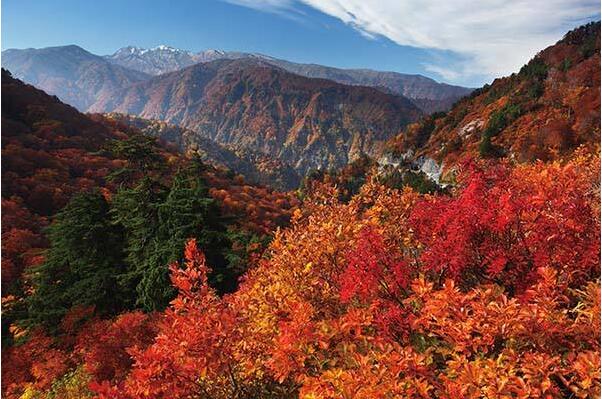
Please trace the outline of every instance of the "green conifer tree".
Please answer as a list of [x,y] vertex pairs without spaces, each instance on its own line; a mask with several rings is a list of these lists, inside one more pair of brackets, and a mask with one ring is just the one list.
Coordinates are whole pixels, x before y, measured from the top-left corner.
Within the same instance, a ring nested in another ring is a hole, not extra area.
[[74,305],[93,306],[101,314],[113,314],[133,304],[133,295],[122,289],[116,278],[126,270],[123,260],[123,232],[121,227],[110,223],[108,203],[99,191],[75,195],[65,208],[57,214],[48,231],[50,246],[46,253],[45,262],[33,271],[32,278],[34,292],[28,299],[29,317],[32,322],[44,324],[52,328],[56,327],[65,313]]

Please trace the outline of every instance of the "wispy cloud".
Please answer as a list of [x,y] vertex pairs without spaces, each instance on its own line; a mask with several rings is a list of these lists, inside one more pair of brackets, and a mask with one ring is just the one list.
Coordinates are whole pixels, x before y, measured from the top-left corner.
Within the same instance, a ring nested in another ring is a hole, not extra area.
[[294,0],[223,0],[224,2],[249,8],[255,9],[260,11],[272,13],[288,19],[294,20],[299,22],[303,22],[304,12],[297,7],[298,2]]
[[432,64],[423,64],[424,68],[428,71],[432,72],[442,77],[444,80],[452,82],[456,81],[462,76],[458,71],[454,69],[449,67],[445,67]]
[[514,72],[540,50],[558,40],[564,32],[580,24],[600,16],[600,0],[455,0],[451,1],[431,0],[380,0],[376,1],[356,0],[227,0],[228,2],[266,11],[294,15],[298,10],[298,4],[305,4],[342,21],[370,38],[383,36],[398,44],[423,48],[452,51],[462,56],[463,61],[446,65],[435,62],[425,67],[450,81],[461,81],[476,75],[496,77]]

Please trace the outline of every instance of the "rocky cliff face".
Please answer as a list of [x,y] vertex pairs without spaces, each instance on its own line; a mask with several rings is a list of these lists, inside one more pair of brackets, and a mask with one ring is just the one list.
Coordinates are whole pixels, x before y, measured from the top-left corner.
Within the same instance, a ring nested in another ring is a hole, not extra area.
[[293,74],[260,60],[239,59],[235,60],[222,60],[196,65],[173,73],[162,75],[100,99],[91,109],[96,112],[117,112],[137,115],[144,118],[161,120],[188,128],[201,136],[238,150],[257,152],[289,164],[301,175],[312,169],[339,168],[363,154],[374,155],[379,153],[385,141],[396,134],[409,123],[417,120],[423,113],[406,98],[384,93],[372,88],[357,86],[345,86],[329,80],[311,79]]
[[156,120],[150,120],[128,115],[116,113],[103,114],[105,118],[134,127],[146,135],[159,138],[165,144],[174,146],[180,151],[191,156],[197,156],[204,162],[219,168],[226,169],[243,176],[247,182],[272,187],[282,191],[293,190],[299,187],[302,177],[288,164],[257,152],[240,150],[227,145],[220,144],[211,139],[198,135],[194,131]]

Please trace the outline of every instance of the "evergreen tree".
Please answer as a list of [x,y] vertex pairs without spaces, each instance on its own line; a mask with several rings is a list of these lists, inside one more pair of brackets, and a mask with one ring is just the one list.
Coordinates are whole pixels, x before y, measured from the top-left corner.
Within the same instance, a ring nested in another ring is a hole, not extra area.
[[199,246],[204,252],[214,271],[210,281],[221,292],[232,290],[236,286],[235,273],[229,270],[226,255],[230,249],[230,243],[226,235],[226,229],[215,200],[210,197],[206,184],[199,174],[200,165],[193,161],[191,166],[186,167],[176,173],[169,188],[148,177],[143,178],[136,187],[120,189],[114,199],[112,212],[113,223],[123,226],[126,232],[126,246],[128,271],[121,276],[121,280],[125,287],[135,287],[138,296],[137,304],[147,310],[163,309],[175,295],[168,274],[168,265],[180,259],[186,240],[190,238],[196,238]]
[[[142,293],[141,280],[154,280],[156,284],[151,284],[156,291],[153,296],[160,298],[171,298],[174,293],[164,272],[157,273],[160,268],[148,266],[153,265],[158,261],[155,248],[161,245],[157,240],[157,232],[159,224],[157,208],[165,199],[168,193],[165,187],[150,177],[143,177],[133,188],[122,188],[114,195],[111,212],[112,223],[117,226],[122,226],[124,233],[125,261],[128,269],[118,277],[121,285],[130,292],[137,292],[136,304],[141,306],[148,310],[154,310],[160,306],[155,306],[153,302],[148,300],[149,296]],[[163,268],[167,267],[166,263]]]
[[55,328],[65,313],[74,305],[94,305],[100,314],[112,314],[127,308],[140,307],[148,311],[163,309],[175,295],[168,273],[168,266],[181,258],[185,242],[191,238],[195,238],[212,266],[210,282],[218,292],[227,292],[236,289],[236,279],[241,273],[239,259],[234,254],[225,221],[202,176],[203,164],[198,160],[191,160],[174,175],[170,182],[162,172],[166,166],[162,157],[143,153],[145,149],[154,148],[150,141],[136,137],[114,149],[122,156],[127,156],[129,165],[120,175],[120,187],[109,202],[97,191],[77,195],[57,216],[49,231],[50,246],[45,263],[34,271],[32,279],[35,291],[28,303],[29,318],[35,323],[40,322]]
[[42,323],[52,328],[56,326],[66,312],[75,305],[94,306],[100,314],[113,314],[133,303],[133,295],[121,288],[117,281],[116,276],[124,272],[122,243],[123,232],[120,226],[112,225],[108,216],[109,206],[104,197],[97,191],[75,195],[65,208],[57,214],[55,220],[48,229],[50,247],[47,251],[45,262],[33,271],[32,278],[34,293],[28,298],[29,316],[30,320],[36,323]]
[[132,185],[140,175],[145,176],[154,176],[166,169],[166,165],[165,160],[158,150],[155,138],[145,136],[139,134],[135,134],[124,140],[115,140],[110,143],[108,147],[108,151],[114,158],[127,160],[127,164],[123,167],[114,171],[108,176],[109,180],[125,185]]

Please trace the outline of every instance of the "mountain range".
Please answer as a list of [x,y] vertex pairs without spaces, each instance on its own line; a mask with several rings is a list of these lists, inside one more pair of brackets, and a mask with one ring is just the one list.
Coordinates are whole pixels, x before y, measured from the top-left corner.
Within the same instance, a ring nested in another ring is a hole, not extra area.
[[[436,88],[410,87],[419,97],[394,93],[380,84],[396,80],[373,76],[372,87],[354,82],[352,74],[330,80],[295,71],[258,56],[229,57],[222,53],[188,54],[164,46],[150,50],[127,48],[119,55],[101,58],[75,46],[7,52],[2,61],[18,73],[52,89],[54,96],[1,70],[1,214],[2,364],[0,390],[2,398],[242,399],[249,398],[481,398],[600,398],[600,25],[600,21],[574,29],[556,44],[540,51],[522,68],[462,97],[446,112],[427,113],[417,99],[438,96]],[[466,14],[456,25],[483,18],[479,12]],[[333,72],[309,65],[312,74]],[[58,98],[70,97],[80,110]],[[512,18],[524,15],[512,8]]]
[[427,113],[446,110],[458,99],[470,93],[473,89],[440,83],[421,75],[404,74],[396,72],[378,71],[367,69],[344,69],[315,64],[296,63],[256,53],[250,53],[213,50],[207,50],[195,53],[163,45],[150,49],[146,49],[130,46],[120,49],[113,54],[105,57],[109,61],[118,65],[154,75],[175,71],[197,63],[212,61],[220,59],[229,59],[250,58],[259,59],[282,68],[290,72],[307,77],[327,79],[349,85],[358,85],[375,87],[389,93],[405,96]]
[[[124,49],[109,57],[96,56],[76,46],[67,46],[35,50],[8,50],[3,52],[2,62],[15,76],[39,87],[80,109],[96,113],[114,112],[167,122],[195,132],[198,145],[201,138],[245,155],[245,159],[262,160],[261,164],[268,165],[274,162],[280,165],[276,170],[284,172],[282,188],[294,188],[302,176],[312,169],[337,169],[363,155],[375,156],[382,148],[384,142],[398,133],[409,123],[417,121],[424,112],[406,97],[372,87],[342,84],[332,80],[312,78],[292,73],[263,57],[219,52],[207,52],[195,55],[164,46],[152,50]],[[264,182],[274,174],[266,171],[255,181]],[[179,64],[203,61],[181,69]],[[160,74],[165,68],[177,70]],[[152,75],[132,67],[154,72]],[[273,162],[264,162],[269,157]]]
[[[113,117],[173,144],[183,152],[196,153],[211,162],[240,172],[249,180],[286,189],[295,188],[303,176],[313,169],[337,169],[365,155],[383,159],[385,164],[413,163],[437,181],[444,169],[454,165],[467,155],[490,157],[505,156],[521,161],[555,158],[585,144],[595,142],[600,133],[600,22],[572,30],[561,41],[539,53],[517,73],[498,79],[458,100],[468,89],[439,84],[424,77],[366,70],[344,70],[316,65],[293,63],[258,54],[227,52],[213,50],[193,53],[165,46],[149,49],[126,47],[109,56],[96,56],[76,46],[3,51],[2,63],[17,76],[82,109],[98,113],[113,113]],[[448,112],[428,115],[419,105],[420,101],[435,103],[456,101]]]
[[[258,59],[282,68],[290,72],[312,78],[323,78],[349,85],[371,86],[388,93],[407,97],[426,113],[447,110],[458,99],[470,93],[473,89],[440,83],[421,75],[413,75],[394,72],[384,72],[367,69],[343,69],[320,65],[295,63],[261,54],[218,50],[207,50],[195,53],[163,45],[148,49],[131,46],[123,47],[111,55],[97,56],[79,47],[73,45],[69,46],[19,50],[13,49],[2,51],[2,66],[8,69],[17,77],[40,88],[85,111],[90,107],[92,99],[107,92],[107,88],[124,88],[134,81],[146,80],[151,76],[177,71],[195,64],[224,59],[228,60],[245,58]],[[129,71],[129,80],[115,78],[115,67],[120,72]],[[97,83],[101,80],[110,81],[110,86],[101,89]]]
[[343,85],[329,80],[308,78],[290,73],[263,60],[243,58],[231,60],[223,59],[199,64],[174,72],[157,76],[115,92],[110,96],[100,99],[89,110],[95,112],[116,112],[136,115],[144,118],[161,120],[193,130],[200,136],[242,150],[246,149],[261,153],[289,164],[302,175],[311,169],[339,168],[363,154],[376,155],[385,141],[398,133],[409,123],[417,120],[423,113],[405,97],[391,95],[369,87]]

